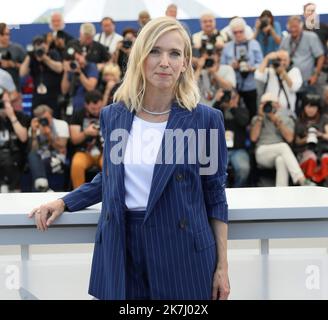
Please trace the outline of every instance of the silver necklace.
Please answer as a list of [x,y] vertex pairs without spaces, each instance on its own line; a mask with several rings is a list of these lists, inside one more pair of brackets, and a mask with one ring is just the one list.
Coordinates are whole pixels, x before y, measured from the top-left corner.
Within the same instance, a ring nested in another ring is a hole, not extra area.
[[153,112],[148,110],[143,107],[140,108],[145,112],[149,114],[157,116],[155,115],[163,115],[167,114],[172,110],[170,109],[163,112]]

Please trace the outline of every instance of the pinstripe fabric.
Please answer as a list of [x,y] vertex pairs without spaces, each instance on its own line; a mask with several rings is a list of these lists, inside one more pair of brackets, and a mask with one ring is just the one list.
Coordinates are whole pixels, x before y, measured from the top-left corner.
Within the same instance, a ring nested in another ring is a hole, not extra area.
[[[219,145],[218,170],[212,175],[200,175],[199,170],[202,165],[198,162],[194,164],[155,164],[151,189],[140,236],[144,246],[150,299],[210,299],[213,275],[217,261],[215,241],[209,222],[209,218],[214,218],[228,223],[228,212],[225,191],[227,156],[222,112],[200,104],[191,112],[173,103],[166,129],[205,129],[207,134],[205,144],[208,152],[209,148],[209,129],[217,129]],[[125,205],[124,176],[124,164],[113,164],[108,154],[115,144],[109,138],[113,129],[122,128],[130,131],[134,115],[122,103],[117,103],[103,109],[101,113],[101,122],[102,132],[105,139],[104,162],[102,173],[97,175],[92,182],[84,185],[62,198],[72,212],[102,201],[102,211],[98,225],[91,274],[89,293],[99,299],[124,299],[128,297],[126,289],[130,284],[126,280],[127,261],[126,250],[126,232],[124,220]],[[166,149],[163,138],[162,150]],[[185,149],[185,159],[187,159],[186,148]],[[197,145],[198,148],[205,147]]]

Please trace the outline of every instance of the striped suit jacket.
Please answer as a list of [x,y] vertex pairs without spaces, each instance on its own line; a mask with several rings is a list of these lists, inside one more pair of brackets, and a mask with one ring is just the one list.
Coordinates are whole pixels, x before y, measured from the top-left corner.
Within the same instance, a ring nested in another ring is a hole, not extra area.
[[[209,222],[211,217],[228,223],[228,212],[225,192],[227,157],[223,117],[221,111],[199,104],[192,112],[180,107],[177,103],[173,103],[166,129],[203,129],[206,133],[206,148],[208,148],[208,129],[216,129],[218,141],[218,169],[211,175],[199,175],[199,168],[205,166],[197,161],[192,163],[155,164],[151,188],[143,224],[146,247],[146,258],[151,299],[210,299],[213,276],[218,258],[214,235]],[[85,184],[62,198],[70,211],[77,211],[102,201],[102,209],[97,229],[90,281],[89,293],[99,299],[125,299],[125,278],[126,258],[124,214],[125,210],[124,163],[114,163],[109,154],[119,142],[109,138],[115,129],[124,128],[128,133],[131,129],[134,113],[127,109],[123,103],[115,103],[103,109],[100,116],[101,128],[104,139],[104,158],[102,171],[89,183]],[[164,137],[160,150],[165,151]]]

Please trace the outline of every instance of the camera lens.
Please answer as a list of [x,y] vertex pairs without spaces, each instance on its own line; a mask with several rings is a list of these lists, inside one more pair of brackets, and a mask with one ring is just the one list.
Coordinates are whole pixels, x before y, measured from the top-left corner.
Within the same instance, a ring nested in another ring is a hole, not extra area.
[[72,70],[76,70],[78,67],[78,63],[75,61],[71,61],[70,63],[70,67]]
[[265,103],[263,107],[263,112],[266,113],[271,113],[273,110],[273,106],[271,101],[269,101]]

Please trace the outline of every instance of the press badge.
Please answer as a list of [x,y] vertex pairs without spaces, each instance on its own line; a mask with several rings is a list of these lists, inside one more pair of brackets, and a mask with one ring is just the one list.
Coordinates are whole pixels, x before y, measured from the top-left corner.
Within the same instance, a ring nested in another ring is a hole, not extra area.
[[234,146],[234,132],[232,131],[226,130],[225,132],[225,136],[227,148],[233,148]]
[[37,93],[41,95],[43,95],[47,94],[47,87],[42,83],[40,83],[37,87]]

